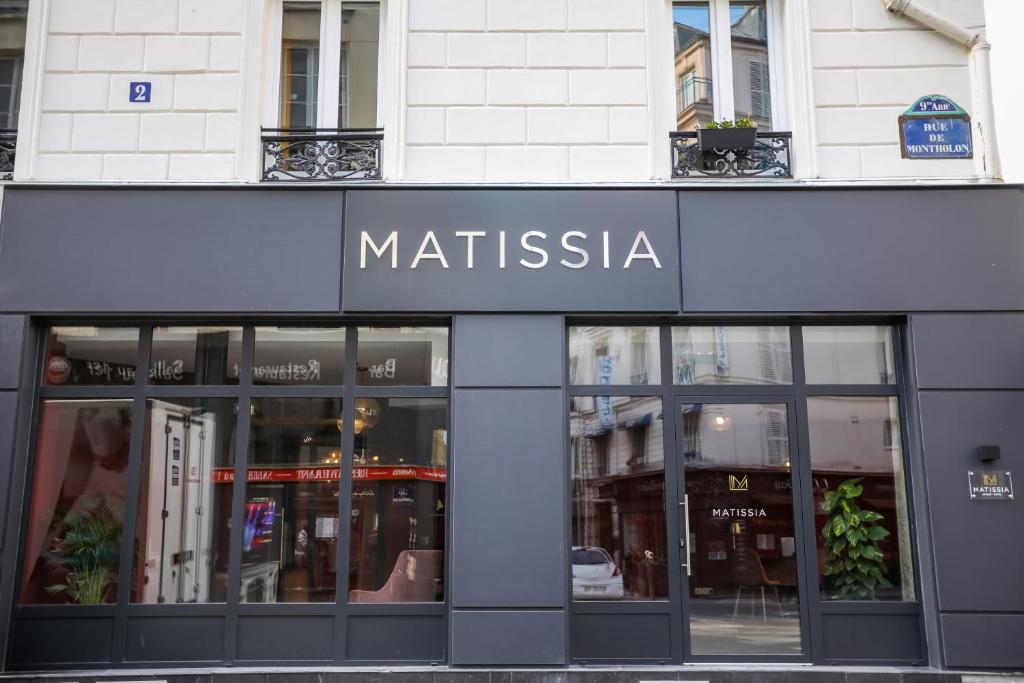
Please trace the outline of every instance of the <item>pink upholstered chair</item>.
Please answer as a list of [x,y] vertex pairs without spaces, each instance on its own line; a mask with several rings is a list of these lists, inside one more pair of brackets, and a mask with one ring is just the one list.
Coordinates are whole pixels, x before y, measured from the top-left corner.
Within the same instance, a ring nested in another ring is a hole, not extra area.
[[349,603],[422,602],[432,602],[436,600],[437,586],[441,573],[443,554],[441,550],[403,550],[399,555],[388,581],[377,591],[353,590],[349,592]]

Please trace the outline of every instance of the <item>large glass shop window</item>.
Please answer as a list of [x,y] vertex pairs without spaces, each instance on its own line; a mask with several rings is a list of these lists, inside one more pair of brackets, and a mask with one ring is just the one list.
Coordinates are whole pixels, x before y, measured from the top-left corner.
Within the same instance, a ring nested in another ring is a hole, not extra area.
[[162,398],[147,400],[141,482],[135,532],[135,562],[132,576],[131,601],[137,603],[190,603],[225,602],[230,527],[231,487],[220,485],[223,473],[233,468],[237,403],[235,399]]
[[41,402],[27,533],[23,539],[24,561],[20,596],[22,603],[100,604],[114,602],[116,598],[128,477],[129,449],[133,415],[131,400],[45,400]]
[[[617,601],[616,612],[653,613],[657,604],[629,607],[630,602],[667,600],[679,586],[683,597],[688,655],[702,656],[803,655],[807,647],[806,601],[914,601],[916,597],[907,483],[902,442],[894,327],[875,325],[751,325],[703,323],[684,327],[572,325],[568,331],[570,513],[572,601]],[[813,517],[798,514],[812,501]],[[577,607],[586,614],[598,609],[590,605]],[[662,349],[661,339],[670,339],[671,349]],[[672,362],[663,369],[662,352]],[[796,447],[806,437],[809,450]]]
[[914,574],[899,403],[896,395],[843,395],[843,385],[878,385],[879,392],[896,382],[895,354],[891,328],[883,326],[821,326],[804,328],[806,375],[809,384],[828,384],[827,395],[810,396],[807,402],[815,507],[815,529],[820,592],[824,600],[915,600]]
[[350,531],[349,602],[438,602],[444,599],[443,567],[445,540],[447,449],[447,400],[439,398],[364,398],[355,399],[355,449],[352,466],[353,486]]
[[600,396],[578,396],[571,399],[570,430],[572,481],[572,547],[571,552],[572,592],[574,600],[655,600],[668,598],[667,543],[666,533],[664,433],[661,399],[654,397]]
[[257,398],[252,400],[243,529],[241,583],[240,595],[243,602],[334,602],[337,582],[337,564],[339,468],[343,426],[341,400],[330,398]]
[[[233,326],[156,326],[152,328],[61,326],[48,329],[40,381],[42,385],[20,591],[20,603],[100,604],[116,602],[119,594],[134,604],[226,603],[236,599],[242,603],[387,603],[444,601],[448,442],[448,329],[443,327]],[[128,488],[131,463],[138,463],[138,490]],[[346,382],[357,385],[351,406],[342,400]],[[149,358],[139,358],[140,340],[151,338]],[[243,337],[251,338],[251,357],[243,358]],[[233,566],[238,568],[238,584],[228,585]],[[128,578],[128,586],[118,592],[119,576]],[[82,393],[101,386],[96,397]]]

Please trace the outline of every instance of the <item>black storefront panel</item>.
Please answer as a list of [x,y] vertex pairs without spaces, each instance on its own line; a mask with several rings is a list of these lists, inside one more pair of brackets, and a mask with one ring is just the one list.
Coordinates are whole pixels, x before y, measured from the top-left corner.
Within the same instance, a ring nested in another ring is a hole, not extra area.
[[316,189],[303,192],[277,192],[265,190],[165,189],[78,189],[10,188],[4,194],[2,248],[0,252],[0,310],[45,313],[180,313],[338,312],[340,296],[342,191]]
[[[807,656],[816,662],[920,664],[926,655],[949,666],[1020,666],[1013,639],[1024,611],[1009,563],[993,559],[990,549],[1019,534],[1018,503],[968,503],[964,469],[981,443],[1000,443],[1006,468],[1014,469],[1016,392],[1014,342],[1021,327],[1013,316],[943,315],[917,321],[916,311],[1022,309],[1021,189],[641,191],[567,190],[195,190],[62,190],[11,188],[0,237],[0,301],[4,310],[69,317],[91,326],[113,313],[131,316],[144,326],[169,315],[218,312],[218,324],[246,325],[255,313],[335,315],[342,309],[342,197],[371,194],[378,211],[359,213],[374,232],[367,273],[345,274],[344,312],[392,313],[380,322],[399,323],[416,313],[440,316],[454,327],[452,429],[450,602],[393,613],[372,607],[251,605],[237,612],[216,606],[47,608],[17,608],[6,661],[15,667],[204,662],[435,662],[481,665],[682,661],[683,615],[667,602],[631,611],[614,604],[572,608],[568,580],[566,382],[565,328],[581,315],[598,325],[621,317],[663,323],[684,304],[717,325],[722,314],[795,314],[844,313],[823,322],[910,323],[916,386],[886,388],[912,415],[919,400],[922,422],[906,424],[915,525],[931,532],[915,534],[918,602],[845,604],[822,601],[808,578]],[[165,248],[177,233],[197,242],[205,232],[214,235],[191,256],[172,248],[172,264],[126,258],[153,243]],[[668,386],[626,388],[629,395],[663,395],[664,416],[672,416],[683,393]],[[511,264],[542,258],[518,240],[527,231],[543,232],[547,263],[539,268]],[[98,260],[92,271],[61,250],[49,258],[42,249],[56,239]],[[204,640],[175,655],[162,642],[183,631],[201,632]],[[643,257],[623,267],[641,228],[662,269]],[[120,209],[134,195],[136,212],[175,205],[150,222],[126,218]],[[937,610],[923,616],[942,636],[923,642],[921,608],[938,595]],[[345,268],[359,263],[361,243],[349,222]],[[589,237],[569,236],[569,246],[591,245],[587,267],[572,269],[583,258],[560,242],[575,229]],[[484,247],[506,230],[506,268]],[[977,353],[957,352],[973,333],[995,342]],[[14,512],[20,514],[26,469],[14,472]],[[33,402],[37,372],[19,380],[26,406]],[[16,565],[6,558],[5,610],[9,608]],[[425,256],[444,253],[449,269],[433,257],[411,264],[430,229]],[[468,268],[468,239],[454,233],[476,230],[474,268]],[[48,319],[39,317],[28,347],[35,350]],[[240,235],[250,240],[245,253],[224,255]],[[9,522],[8,549],[20,545],[17,520]],[[383,243],[396,230],[396,267]],[[34,428],[24,418],[18,442],[27,443]],[[609,269],[602,267],[604,231],[609,232]],[[802,389],[784,392],[799,407]],[[721,391],[741,399],[742,386]],[[58,649],[54,635],[71,644]]]
[[684,312],[880,312],[1018,310],[1024,307],[1024,193],[1018,188],[931,188],[923,189],[783,189],[739,191],[695,191],[679,193]]

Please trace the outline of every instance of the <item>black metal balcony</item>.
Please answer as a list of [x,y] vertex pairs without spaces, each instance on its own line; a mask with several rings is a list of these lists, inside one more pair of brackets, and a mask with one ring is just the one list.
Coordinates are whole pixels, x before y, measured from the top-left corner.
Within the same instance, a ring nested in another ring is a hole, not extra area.
[[791,132],[757,132],[755,147],[749,150],[717,149],[710,151],[701,151],[695,131],[669,132],[672,151],[672,179],[700,177],[727,177],[738,178],[757,177],[792,178],[790,155]]
[[301,181],[381,180],[381,149],[383,137],[383,129],[263,129],[261,140],[263,159],[262,181],[292,180]]
[[9,180],[13,178],[17,138],[17,129],[0,129],[0,180]]

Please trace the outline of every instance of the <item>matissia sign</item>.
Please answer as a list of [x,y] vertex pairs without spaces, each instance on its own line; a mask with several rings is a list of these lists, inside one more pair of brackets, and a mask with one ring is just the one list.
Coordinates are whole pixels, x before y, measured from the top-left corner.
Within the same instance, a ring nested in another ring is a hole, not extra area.
[[[489,236],[496,240],[496,247],[486,251],[496,257],[497,267],[502,270],[508,269],[508,231],[498,230],[496,235],[491,235],[485,230],[454,230],[455,239],[464,241],[464,267],[470,270],[475,269],[478,259],[476,241],[487,242]],[[369,230],[361,230],[360,235],[360,248],[359,269],[367,269],[368,259],[372,266],[373,258],[389,260],[392,270],[399,269],[399,231],[391,230],[379,245]],[[520,234],[516,241],[524,254],[516,262],[524,268],[541,269],[553,263],[549,256],[551,247],[547,244],[550,236],[553,240],[558,237],[539,230],[528,230]],[[590,234],[580,230],[569,230],[562,233],[559,242],[564,256],[557,261],[558,265],[573,270],[585,268],[590,261],[591,253],[586,247]],[[426,230],[407,267],[414,270],[423,262],[434,261],[443,269],[450,269],[449,258],[439,244],[435,230]],[[634,260],[650,260],[656,269],[661,269],[662,265],[644,230],[638,230],[621,267],[629,270]],[[604,270],[613,267],[609,230],[600,232],[600,252]]]
[[679,311],[678,237],[672,193],[638,190],[404,190],[387,192],[356,190],[348,192],[345,216],[345,263],[342,295],[344,311],[450,312],[455,311]]

